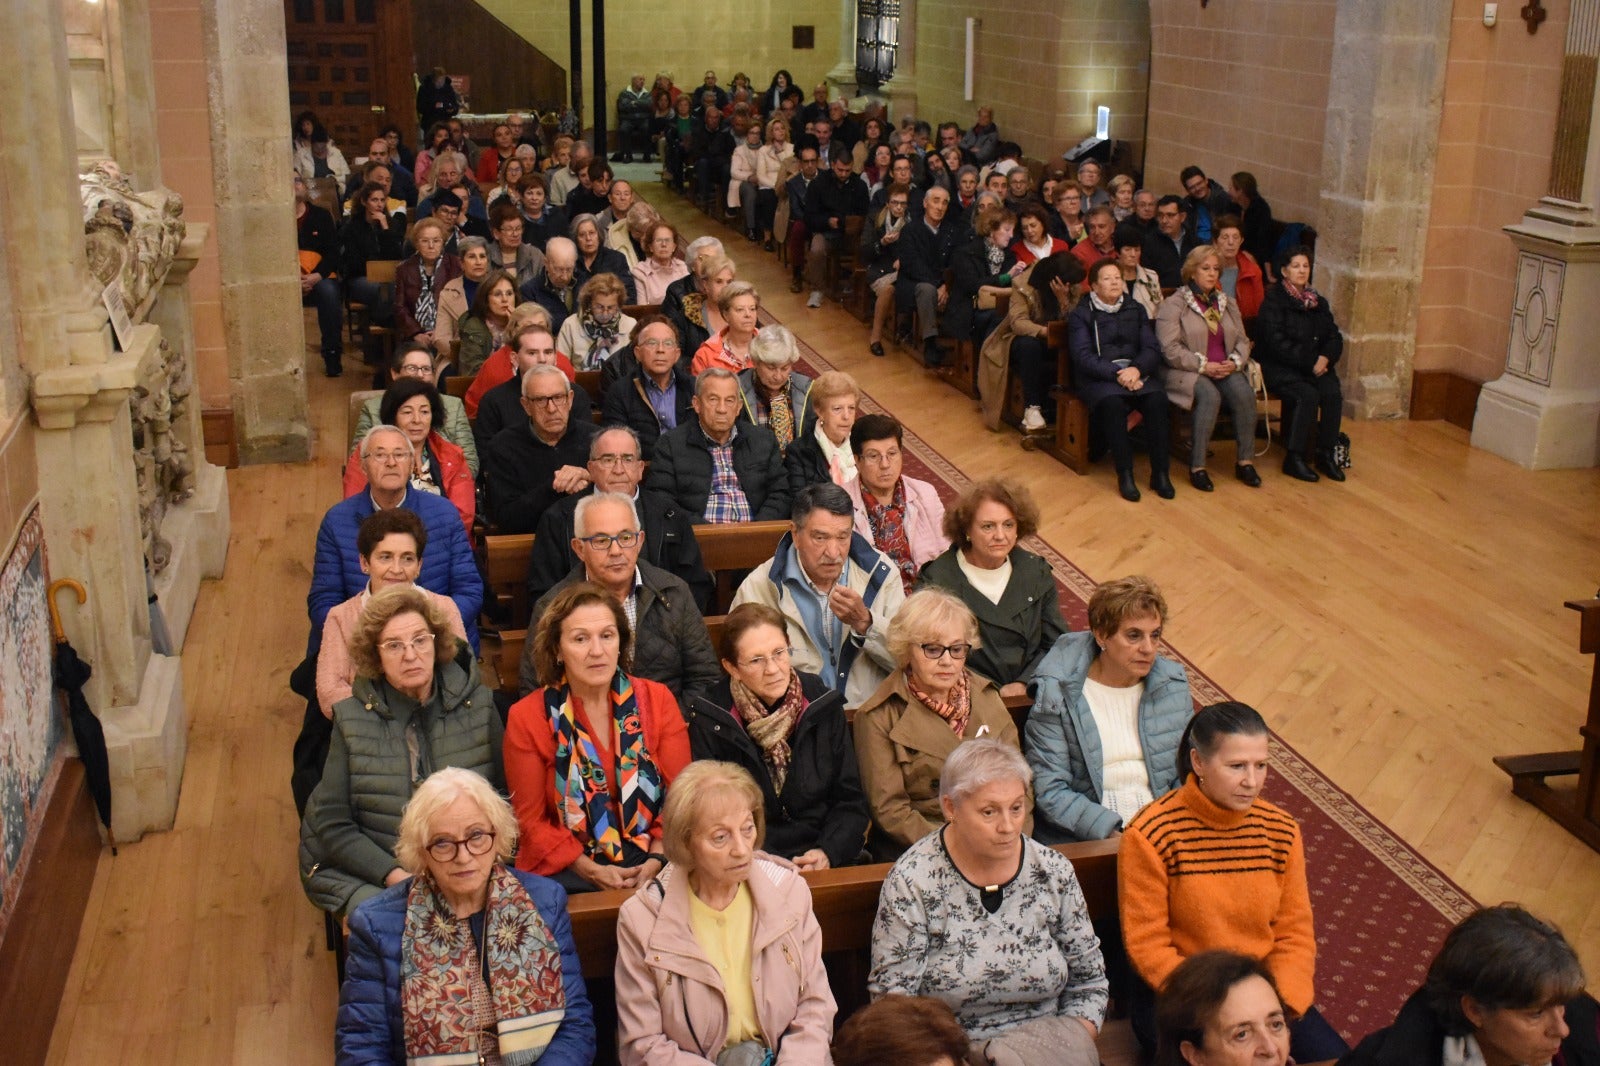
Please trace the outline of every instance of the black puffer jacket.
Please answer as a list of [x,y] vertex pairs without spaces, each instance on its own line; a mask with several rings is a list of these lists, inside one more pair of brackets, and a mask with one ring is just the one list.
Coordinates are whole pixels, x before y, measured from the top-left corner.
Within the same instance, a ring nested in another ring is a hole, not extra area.
[[1312,378],[1316,357],[1325,355],[1334,366],[1342,355],[1342,336],[1326,297],[1319,296],[1315,309],[1308,309],[1279,283],[1267,289],[1254,329],[1256,344],[1253,354],[1260,362],[1269,387],[1276,381]]
[[[605,424],[626,424],[639,436],[642,457],[647,461],[653,459],[658,439],[663,434],[663,426],[646,392],[643,371],[637,370],[625,378],[616,381],[606,389],[602,403],[602,415]],[[681,425],[693,419],[694,380],[683,368],[681,363],[674,369],[676,422]],[[608,365],[623,353],[619,352],[607,360]]]
[[[690,513],[695,523],[705,523],[704,516],[712,485],[713,465],[709,441],[697,419],[692,419],[659,438],[645,486],[671,496]],[[748,501],[753,521],[788,519],[791,496],[783,461],[770,429],[740,421],[733,443],[733,465],[737,479]]]
[[870,817],[862,787],[850,729],[844,715],[842,696],[814,675],[801,673],[802,694],[809,703],[789,739],[791,751],[787,778],[781,794],[774,790],[770,769],[754,741],[732,712],[733,701],[727,679],[687,704],[692,758],[728,761],[744,767],[760,785],[765,799],[766,835],[764,850],[791,859],[813,848],[821,848],[832,866],[851,865],[862,851]]

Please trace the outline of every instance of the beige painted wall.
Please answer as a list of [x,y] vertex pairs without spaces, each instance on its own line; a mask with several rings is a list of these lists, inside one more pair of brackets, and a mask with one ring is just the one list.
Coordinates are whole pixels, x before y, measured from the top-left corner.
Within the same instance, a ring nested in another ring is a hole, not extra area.
[[[949,119],[969,127],[980,104],[993,107],[1002,138],[1016,141],[1028,155],[1049,160],[1094,131],[1096,107],[1112,108],[1112,136],[1132,143],[1135,161],[1142,153],[1149,54],[1149,4],[1140,0],[996,0],[979,8],[954,0],[918,0],[917,13],[919,117],[934,123]],[[966,17],[981,18],[975,37],[974,101],[963,100]]]
[[1517,254],[1501,227],[1515,222],[1546,192],[1553,142],[1568,5],[1549,5],[1550,17],[1533,36],[1505,7],[1498,25],[1491,29],[1481,25],[1482,5],[1475,0],[1455,0],[1421,293],[1416,369],[1447,370],[1481,382],[1499,376],[1504,364]]
[[[766,88],[777,69],[787,69],[807,93],[838,61],[840,18],[839,0],[790,0],[783,4],[752,4],[736,0],[702,0],[665,6],[645,0],[610,0],[606,5],[606,55],[610,128],[615,129],[615,99],[636,72],[645,75],[648,88],[657,72],[669,72],[680,87],[700,84],[707,68],[717,71],[719,84],[727,88],[735,72],[744,71],[757,91]],[[570,54],[568,5],[551,0],[532,5],[524,0],[479,0],[480,5],[559,63],[566,65]],[[585,113],[593,97],[591,27],[586,3],[583,36]],[[815,48],[801,51],[792,50],[792,25],[812,25],[815,30]],[[424,42],[417,41],[419,61],[428,66]]]
[[1316,223],[1320,189],[1325,119],[1337,0],[1228,0],[1203,8],[1194,0],[1151,0],[1152,72],[1149,105],[1149,148],[1144,184],[1162,193],[1181,192],[1177,174],[1191,162],[1225,185],[1233,171],[1250,170],[1278,219]]
[[[200,0],[150,0],[151,23],[160,29],[151,38],[162,183],[184,197],[186,220],[210,224],[215,235],[216,223],[206,65],[203,48]],[[196,373],[202,407],[231,407],[228,356],[224,335],[217,243],[215,236],[207,241],[189,280],[196,351]]]

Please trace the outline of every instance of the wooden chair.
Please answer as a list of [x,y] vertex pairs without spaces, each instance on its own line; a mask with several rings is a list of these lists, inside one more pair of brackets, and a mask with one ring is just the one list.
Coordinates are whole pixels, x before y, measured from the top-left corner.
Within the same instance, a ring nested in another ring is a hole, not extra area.
[[475,378],[459,374],[453,374],[445,379],[445,393],[451,396],[464,399]]
[[531,607],[527,584],[534,534],[503,534],[484,537],[484,571],[487,594],[494,597],[508,609],[512,627],[524,628],[528,625]]
[[[1044,450],[1076,473],[1084,474],[1089,467],[1089,411],[1073,389],[1071,361],[1067,349],[1066,322],[1057,321],[1049,324],[1047,338],[1048,347],[1056,353],[1058,369],[1057,384],[1052,388],[1058,402],[1055,438],[1053,442],[1045,445]],[[1024,441],[1025,448],[1032,442],[1030,438]]]
[[844,217],[841,238],[832,245],[828,261],[829,287],[836,300],[844,303],[847,296],[854,294],[857,290],[851,287],[853,277],[860,264],[860,247],[866,217],[852,215]]
[[513,701],[520,696],[520,666],[526,642],[531,636],[530,628],[502,630],[499,635],[499,648],[494,660],[497,689]]
[[581,370],[575,372],[576,384],[585,389],[598,407],[601,397],[600,385],[603,371],[597,370]]
[[[364,351],[367,337],[380,337],[383,347],[383,363],[386,369],[394,348],[395,334],[392,328],[374,324],[371,319],[371,310],[368,305],[359,301],[349,301],[347,305],[347,316],[352,340],[362,345]],[[381,286],[388,286],[388,291],[392,292],[399,260],[368,260],[366,276],[368,280]]]
[[735,579],[742,579],[743,574],[771,558],[779,540],[791,528],[788,521],[774,520],[761,522],[695,525],[694,529],[706,569],[716,574],[717,586],[712,603],[723,609],[727,608],[736,590]]

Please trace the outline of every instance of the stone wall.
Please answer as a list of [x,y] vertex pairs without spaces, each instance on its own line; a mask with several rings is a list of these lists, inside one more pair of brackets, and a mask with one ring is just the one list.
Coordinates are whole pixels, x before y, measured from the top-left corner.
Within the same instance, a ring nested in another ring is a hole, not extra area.
[[[777,69],[788,69],[809,100],[810,90],[834,66],[839,52],[840,0],[792,0],[783,4],[752,4],[737,0],[704,0],[665,8],[648,0],[611,0],[606,5],[606,54],[610,129],[616,129],[614,100],[635,72],[645,75],[648,87],[658,72],[670,73],[681,88],[700,84],[707,69],[716,70],[720,84],[727,88],[735,71],[744,71],[757,91],[766,88]],[[481,6],[565,67],[570,57],[568,8],[565,4],[532,5],[522,0],[478,0]],[[593,98],[591,27],[586,3],[583,30],[583,109],[586,114]],[[814,26],[815,40],[813,49],[793,50],[791,26]],[[417,40],[419,68],[432,66],[423,41]]]
[[1531,36],[1511,5],[1502,7],[1499,24],[1492,29],[1482,26],[1482,5],[1475,0],[1454,0],[1431,216],[1427,233],[1415,365],[1418,370],[1447,370],[1479,382],[1497,377],[1504,366],[1517,253],[1501,227],[1514,223],[1546,192],[1555,127],[1567,13],[1566,4],[1549,5],[1550,18]]
[[1337,0],[1227,0],[1203,8],[1194,0],[1151,0],[1151,66],[1146,185],[1161,192],[1181,192],[1177,175],[1187,164],[1195,163],[1226,186],[1228,174],[1244,169],[1254,174],[1277,219],[1317,222],[1322,175],[1325,110],[1328,104]]
[[[1108,106],[1112,110],[1111,134],[1131,144],[1135,161],[1143,155],[1150,48],[1150,4],[1137,0],[1109,3],[1092,0],[997,0],[980,8],[953,0],[919,0],[917,11],[919,117],[934,123],[948,119],[969,127],[980,104],[993,107],[1001,135],[1020,144],[1028,155],[1049,160],[1094,131],[1097,106]],[[975,34],[974,101],[963,100],[966,17],[982,21]]]

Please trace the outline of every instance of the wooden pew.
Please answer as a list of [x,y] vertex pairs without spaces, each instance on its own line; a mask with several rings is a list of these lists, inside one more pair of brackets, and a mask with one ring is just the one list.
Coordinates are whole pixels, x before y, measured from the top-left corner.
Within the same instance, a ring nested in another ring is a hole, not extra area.
[[487,585],[486,594],[502,601],[510,611],[510,626],[525,627],[529,624],[530,603],[528,597],[527,580],[534,534],[503,534],[484,537],[485,562],[484,568]]
[[[1067,346],[1065,321],[1049,323],[1047,342],[1049,349],[1056,353],[1058,369],[1057,382],[1053,389],[1057,402],[1057,415],[1054,441],[1043,444],[1044,450],[1076,473],[1085,474],[1089,465],[1089,410],[1073,389],[1072,368]],[[1032,440],[1025,440],[1024,447],[1030,447]]]
[[779,539],[790,530],[790,523],[784,519],[758,522],[695,525],[694,529],[706,569],[716,575],[717,588],[713,598],[714,609],[726,610],[736,590],[735,579],[772,557]]

